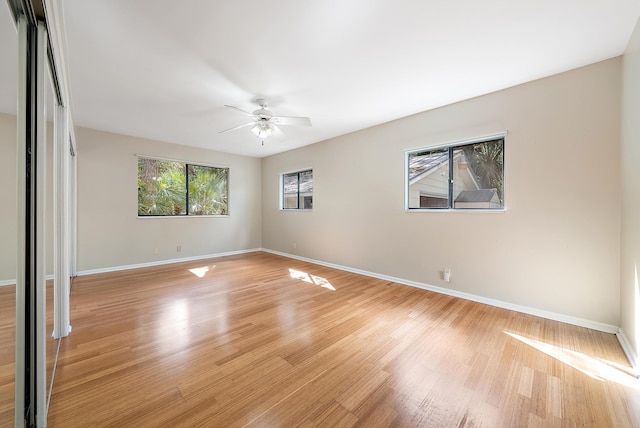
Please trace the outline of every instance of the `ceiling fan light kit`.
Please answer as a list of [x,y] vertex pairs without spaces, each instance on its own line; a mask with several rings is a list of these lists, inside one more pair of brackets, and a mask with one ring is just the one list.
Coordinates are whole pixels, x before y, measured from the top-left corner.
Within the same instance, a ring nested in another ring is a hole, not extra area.
[[274,125],[265,121],[260,120],[251,128],[251,132],[257,137],[262,139],[266,139],[274,135],[276,129]]
[[307,117],[274,116],[272,112],[266,109],[267,105],[263,98],[257,98],[256,103],[261,107],[251,113],[234,106],[228,105],[224,106],[235,109],[252,118],[252,121],[220,132],[224,133],[251,126],[250,131],[257,137],[263,140],[267,139],[275,135],[278,128],[276,125],[292,125],[311,126],[311,120]]

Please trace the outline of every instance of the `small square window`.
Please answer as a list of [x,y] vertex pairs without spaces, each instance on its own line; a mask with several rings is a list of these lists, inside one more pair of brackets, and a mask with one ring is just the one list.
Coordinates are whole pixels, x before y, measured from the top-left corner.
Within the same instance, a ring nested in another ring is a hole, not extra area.
[[311,210],[313,207],[313,170],[307,170],[283,174],[281,177],[281,189],[282,193],[281,204],[281,209],[306,210]]

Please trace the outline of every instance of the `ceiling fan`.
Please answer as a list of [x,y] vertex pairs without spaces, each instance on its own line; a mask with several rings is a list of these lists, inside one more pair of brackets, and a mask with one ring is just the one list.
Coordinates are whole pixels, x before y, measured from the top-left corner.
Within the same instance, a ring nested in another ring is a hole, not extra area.
[[307,117],[274,116],[272,112],[266,109],[267,105],[263,98],[258,98],[256,101],[260,108],[251,113],[234,106],[226,105],[225,106],[239,111],[244,114],[252,118],[252,121],[219,132],[224,133],[251,126],[251,131],[255,136],[264,140],[274,135],[278,129],[276,125],[288,125],[311,126],[311,119]]

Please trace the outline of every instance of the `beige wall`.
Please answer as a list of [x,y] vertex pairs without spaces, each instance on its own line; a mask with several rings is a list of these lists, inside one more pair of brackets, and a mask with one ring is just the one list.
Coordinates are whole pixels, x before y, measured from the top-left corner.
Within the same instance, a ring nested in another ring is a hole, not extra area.
[[[77,127],[76,136],[78,151],[78,271],[109,268],[257,248],[261,247],[261,168],[260,159],[250,158],[103,132]],[[229,207],[230,217],[153,218],[137,219],[137,159],[136,154],[230,167]],[[178,245],[182,246],[182,252],[175,251]],[[154,247],[159,248],[159,254],[154,254]]]
[[[382,125],[261,160],[78,128],[78,270],[93,270],[261,247],[494,299],[623,327],[636,348],[638,343],[634,300],[637,287],[634,270],[639,258],[640,231],[635,220],[640,215],[637,137],[638,95],[638,29],[623,60],[615,59]],[[509,129],[505,147],[506,160],[505,213],[417,213],[404,211],[404,151],[492,134]],[[136,159],[135,154],[230,166],[230,218],[136,219]],[[15,278],[15,117],[0,114],[0,196],[11,205],[0,213],[0,281]],[[280,172],[314,167],[314,210],[305,213],[278,210],[278,185]],[[622,159],[622,184],[620,180],[620,75],[623,68],[625,77]],[[443,283],[439,270],[451,267],[451,283]],[[622,214],[619,201],[621,183],[624,193]]]
[[0,281],[13,281],[16,277],[17,216],[16,199],[16,116],[0,113],[0,198],[2,205],[0,212]]
[[621,328],[630,342],[636,357],[640,354],[640,209],[640,20],[632,35],[623,59],[622,131],[621,158],[622,199],[621,251],[622,255],[621,266]]
[[[399,120],[264,159],[262,166],[263,206],[262,246],[268,249],[489,298],[615,326],[619,325],[620,303],[619,283],[620,247],[620,86],[621,62],[618,58]],[[404,212],[404,151],[494,134],[508,129],[505,145],[505,212]],[[314,208],[310,213],[278,210],[278,178],[280,173],[313,166],[314,178]],[[444,283],[439,272],[445,267],[451,268],[451,283]]]

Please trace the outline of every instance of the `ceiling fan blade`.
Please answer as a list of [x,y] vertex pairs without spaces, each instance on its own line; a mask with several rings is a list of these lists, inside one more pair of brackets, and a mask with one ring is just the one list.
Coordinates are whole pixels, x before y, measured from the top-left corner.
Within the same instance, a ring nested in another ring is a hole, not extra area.
[[225,105],[225,107],[231,108],[237,110],[246,115],[252,117],[254,117],[254,114],[250,112],[245,111],[237,107],[229,105]]
[[249,123],[242,124],[225,130],[218,132],[221,133],[225,133],[239,129],[250,126],[255,124],[255,122],[247,122]]
[[285,134],[279,127],[274,124],[272,124],[273,130],[274,128],[274,133],[276,137],[281,137],[285,136]]
[[275,116],[270,119],[270,121],[279,125],[289,125],[308,126],[312,125],[310,118],[306,117],[301,117],[279,116]]

